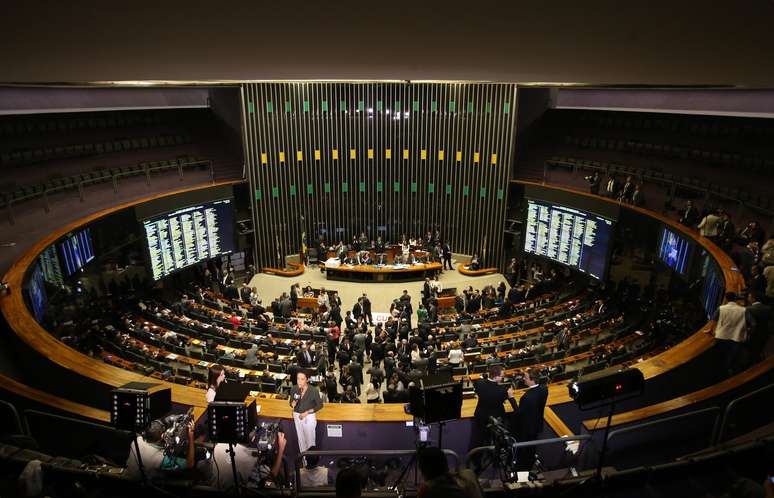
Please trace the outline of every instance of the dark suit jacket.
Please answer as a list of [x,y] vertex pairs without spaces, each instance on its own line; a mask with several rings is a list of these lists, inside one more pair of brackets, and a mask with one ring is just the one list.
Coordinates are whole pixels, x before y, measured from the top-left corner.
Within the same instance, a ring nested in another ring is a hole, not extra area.
[[505,414],[505,410],[503,404],[508,398],[507,393],[508,385],[500,385],[487,379],[479,379],[474,382],[474,389],[478,397],[478,400],[474,414],[474,421],[481,427],[485,427],[489,422],[491,416],[504,418]]
[[548,393],[547,385],[540,384],[527,390],[520,400],[516,415],[517,441],[523,441],[534,440],[542,430],[543,424],[543,415]]
[[309,355],[310,360],[308,362],[306,358],[306,353],[299,351],[297,354],[297,361],[300,366],[304,368],[309,368],[315,365],[315,354],[310,351],[306,351]]
[[[759,302],[751,305],[746,308],[747,312],[754,321],[754,326],[750,334],[750,341],[753,346],[762,348],[772,331],[771,329],[772,307],[768,305]],[[755,354],[759,354],[759,351],[754,351]]]

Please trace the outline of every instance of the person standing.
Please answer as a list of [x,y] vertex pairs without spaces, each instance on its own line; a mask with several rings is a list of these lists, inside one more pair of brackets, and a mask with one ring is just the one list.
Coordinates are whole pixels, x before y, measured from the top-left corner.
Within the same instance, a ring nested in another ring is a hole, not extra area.
[[709,332],[714,334],[716,344],[723,356],[723,372],[730,376],[734,374],[741,345],[747,340],[747,329],[754,327],[753,318],[747,309],[737,303],[737,295],[733,292],[727,292],[725,296],[726,304],[720,306],[713,317],[713,325]]
[[752,294],[752,304],[747,307],[747,312],[751,317],[754,323],[750,333],[750,338],[748,342],[749,350],[752,360],[757,361],[763,359],[765,347],[772,333],[772,326],[774,323],[772,320],[772,307],[762,302],[763,300],[764,291],[760,290],[755,290]]
[[[516,437],[519,442],[536,440],[543,428],[544,409],[547,401],[548,389],[546,385],[539,383],[539,373],[537,369],[531,368],[525,372],[523,380],[528,389],[521,398],[515,412]],[[535,460],[535,446],[525,446],[517,449],[517,460],[519,468],[523,470],[531,470]]]
[[[504,402],[508,400],[515,408],[514,391],[509,385],[501,385],[503,378],[503,369],[501,365],[490,365],[488,369],[488,378],[476,380],[474,384],[474,389],[478,399],[473,418],[470,449],[491,444],[487,426],[490,422],[490,417],[497,417],[504,418],[505,414]],[[480,468],[480,461],[475,461],[474,465]]]
[[372,305],[370,300],[364,292],[361,299],[362,312],[364,319],[369,325],[373,326],[374,324],[372,314]]
[[322,400],[316,387],[309,385],[306,371],[298,371],[296,374],[296,385],[291,388],[289,399],[289,403],[293,411],[292,416],[293,416],[300,452],[306,451],[312,446],[316,445],[316,414],[323,406]]
[[590,193],[595,195],[599,195],[599,191],[601,180],[597,171],[595,171],[592,176],[585,177],[589,184],[589,189]]
[[450,246],[448,242],[444,242],[442,245],[443,269],[447,269],[447,262],[448,264],[448,269],[453,270],[451,261],[452,257],[452,252]]

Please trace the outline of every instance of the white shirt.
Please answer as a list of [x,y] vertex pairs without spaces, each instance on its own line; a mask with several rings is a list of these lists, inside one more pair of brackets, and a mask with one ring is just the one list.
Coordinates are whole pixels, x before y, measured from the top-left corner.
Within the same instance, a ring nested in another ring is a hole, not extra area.
[[464,357],[464,352],[460,349],[450,349],[448,356],[449,363],[455,364],[459,364],[463,361]]
[[730,340],[737,342],[743,342],[747,339],[746,322],[746,309],[735,302],[730,302],[719,307],[717,321],[714,332],[715,339]]

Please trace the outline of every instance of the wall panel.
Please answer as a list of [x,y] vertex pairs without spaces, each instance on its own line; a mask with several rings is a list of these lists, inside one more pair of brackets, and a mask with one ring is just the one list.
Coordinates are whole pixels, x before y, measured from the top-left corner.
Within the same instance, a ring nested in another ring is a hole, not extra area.
[[516,113],[515,84],[423,83],[302,83],[252,83],[243,85],[244,144],[254,209],[256,260],[261,266],[283,265],[285,256],[299,251],[304,231],[311,246],[321,234],[332,244],[340,239],[348,240],[363,231],[374,240],[379,233],[388,241],[398,241],[402,234],[421,236],[428,230],[438,230],[457,253],[482,255],[487,265],[501,266],[503,227]]

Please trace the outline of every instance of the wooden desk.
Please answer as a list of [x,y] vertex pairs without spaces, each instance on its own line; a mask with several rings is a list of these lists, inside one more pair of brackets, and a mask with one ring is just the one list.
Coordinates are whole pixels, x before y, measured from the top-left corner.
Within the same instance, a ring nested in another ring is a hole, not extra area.
[[405,281],[422,280],[433,275],[437,272],[442,270],[442,263],[415,264],[411,265],[407,268],[394,268],[390,266],[379,267],[371,265],[343,265],[337,268],[329,267],[325,267],[326,275],[329,280],[362,281],[376,282],[395,281]]

